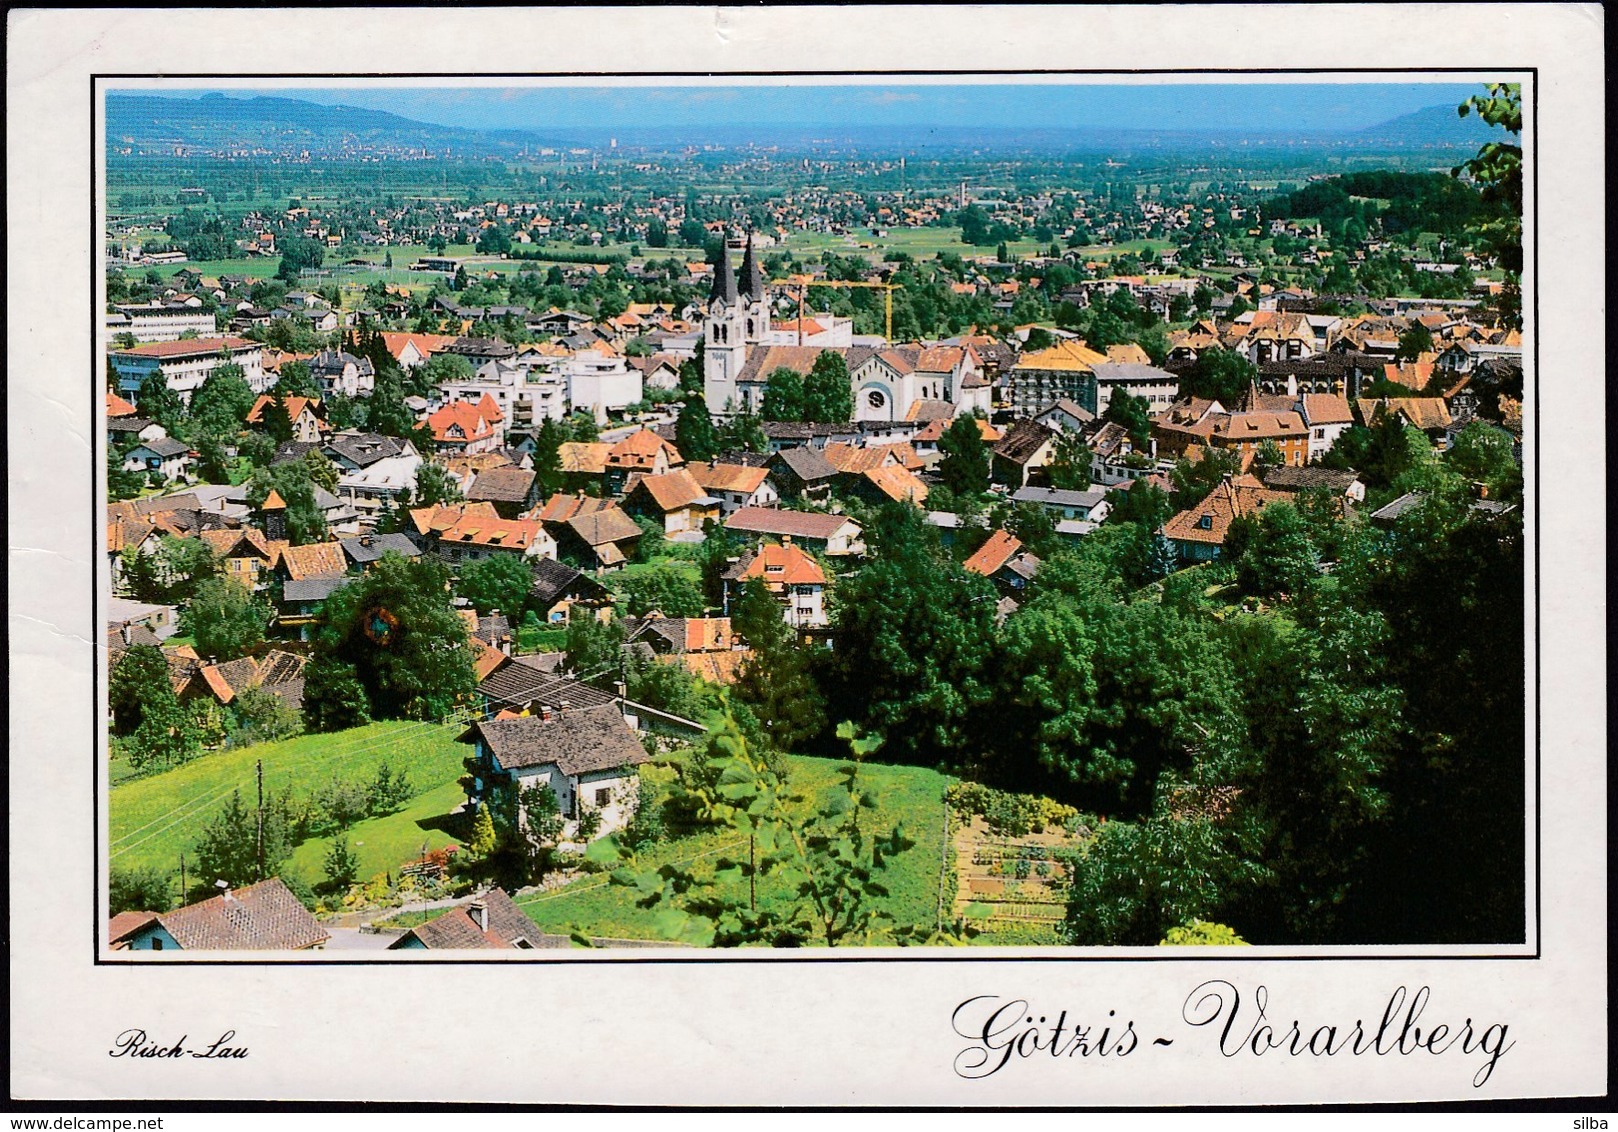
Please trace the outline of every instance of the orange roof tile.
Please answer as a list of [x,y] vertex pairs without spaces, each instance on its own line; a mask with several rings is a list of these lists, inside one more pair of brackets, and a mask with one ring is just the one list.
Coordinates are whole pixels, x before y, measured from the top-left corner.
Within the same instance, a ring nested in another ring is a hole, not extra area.
[[997,529],[991,535],[987,542],[963,563],[964,569],[985,576],[991,576],[997,572],[1021,550],[1023,545],[1017,538],[1006,531]]
[[771,587],[785,585],[823,585],[826,581],[824,573],[815,559],[799,547],[788,542],[783,544],[765,543],[740,574],[742,581],[761,576]]

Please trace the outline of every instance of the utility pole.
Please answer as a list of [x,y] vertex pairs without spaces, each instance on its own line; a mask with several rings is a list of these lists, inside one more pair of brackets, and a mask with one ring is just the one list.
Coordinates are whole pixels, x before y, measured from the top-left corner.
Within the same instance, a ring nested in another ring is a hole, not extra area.
[[263,778],[262,759],[257,759],[256,764],[257,790],[256,841],[257,879],[261,881],[265,878],[265,865],[263,831],[264,806],[263,793]]
[[182,852],[179,857],[180,867],[181,891],[180,897],[182,906],[185,904],[187,890],[185,857]]
[[756,865],[755,846],[756,834],[750,832],[749,841],[749,872],[750,894],[750,911],[756,911]]

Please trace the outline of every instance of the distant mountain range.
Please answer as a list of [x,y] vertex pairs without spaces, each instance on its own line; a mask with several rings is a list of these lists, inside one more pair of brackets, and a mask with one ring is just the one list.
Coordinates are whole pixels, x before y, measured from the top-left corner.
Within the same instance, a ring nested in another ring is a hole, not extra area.
[[1355,131],[1101,128],[991,128],[948,126],[800,126],[731,124],[706,127],[621,127],[481,130],[425,123],[382,111],[278,97],[235,98],[213,92],[191,100],[111,92],[105,101],[108,146],[156,153],[175,147],[216,152],[252,151],[317,156],[403,155],[419,151],[462,157],[510,157],[540,148],[606,148],[614,138],[620,148],[678,149],[688,146],[768,146],[791,150],[1091,152],[1218,150],[1235,147],[1364,149],[1471,148],[1501,134],[1474,117],[1460,118],[1453,106],[1433,106]]

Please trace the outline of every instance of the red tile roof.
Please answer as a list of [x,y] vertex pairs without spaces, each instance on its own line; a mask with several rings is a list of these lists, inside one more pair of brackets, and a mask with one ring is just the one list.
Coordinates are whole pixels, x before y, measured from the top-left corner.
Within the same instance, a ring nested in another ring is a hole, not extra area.
[[197,356],[247,348],[261,348],[259,343],[236,337],[222,337],[148,343],[114,352],[121,356],[176,358]]
[[1023,544],[1014,536],[1003,530],[996,530],[991,535],[987,542],[963,563],[964,569],[985,576],[991,576],[997,572],[1021,550]]

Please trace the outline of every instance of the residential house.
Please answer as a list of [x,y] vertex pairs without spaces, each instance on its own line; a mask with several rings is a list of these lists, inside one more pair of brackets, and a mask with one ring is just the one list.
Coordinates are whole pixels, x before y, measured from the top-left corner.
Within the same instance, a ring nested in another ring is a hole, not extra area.
[[229,364],[240,366],[245,380],[255,393],[263,393],[267,387],[267,379],[262,367],[263,347],[259,343],[235,337],[213,337],[177,341],[153,342],[123,350],[115,350],[109,355],[122,393],[131,394],[138,390],[143,380],[152,374],[160,375],[167,386],[188,405],[192,394],[218,366]]
[[277,876],[240,889],[224,888],[218,896],[165,913],[123,913],[111,926],[109,943],[114,950],[175,950],[196,951],[221,950],[286,951],[322,948],[331,936]]
[[380,336],[385,347],[404,370],[411,370],[422,364],[436,352],[443,349],[455,341],[453,336],[422,333],[384,332]]
[[425,460],[409,439],[346,430],[331,437],[321,451],[338,466],[338,494],[359,514],[373,520],[384,507],[403,498],[407,492],[413,495],[416,489],[418,472]]
[[467,502],[483,502],[491,504],[503,518],[516,518],[534,506],[537,477],[533,471],[513,466],[489,468],[477,474],[466,494]]
[[782,541],[790,540],[807,549],[831,558],[864,555],[865,549],[860,524],[845,515],[795,511],[782,509],[749,507],[737,510],[724,521],[726,531],[749,539],[767,537]]
[[1095,366],[1108,363],[1107,356],[1089,348],[1078,340],[1067,340],[1046,349],[1024,353],[1005,375],[1006,395],[1018,416],[1031,418],[1057,400],[1070,400],[1099,416]]
[[1271,503],[1288,500],[1288,493],[1268,488],[1256,478],[1246,474],[1226,477],[1201,503],[1172,517],[1163,527],[1164,534],[1184,562],[1194,563],[1218,558],[1231,524],[1236,518],[1255,515]]
[[897,464],[866,469],[851,487],[851,493],[876,505],[890,501],[905,502],[918,506],[923,506],[929,492],[928,485],[910,469]]
[[633,815],[638,796],[637,767],[650,758],[618,706],[610,703],[591,707],[541,705],[537,714],[474,723],[460,738],[474,747],[474,769],[467,793],[473,807],[503,792],[549,786],[564,816],[576,821],[587,810],[599,812],[598,836],[622,828]]
[[505,414],[486,393],[476,405],[455,401],[443,406],[427,418],[427,423],[432,432],[436,451],[455,454],[468,454],[493,451],[505,445]]
[[728,616],[733,601],[748,580],[762,578],[783,609],[783,618],[788,624],[801,629],[825,627],[829,622],[825,602],[827,579],[824,571],[815,559],[792,541],[791,536],[783,536],[781,543],[765,543],[754,553],[741,557],[724,572],[724,610]]
[[[292,427],[291,439],[301,443],[318,443],[330,427],[323,418],[320,411],[321,403],[319,398],[292,396],[284,399],[285,410]],[[244,420],[247,425],[261,430],[266,424],[265,414],[276,398],[266,394],[259,397]]]
[[277,551],[270,544],[262,532],[254,527],[226,528],[201,531],[198,537],[208,545],[214,556],[224,567],[224,576],[251,591],[266,585],[277,558]]
[[1070,520],[1099,523],[1105,520],[1111,509],[1104,490],[1086,490],[1082,491],[1060,490],[1041,487],[1024,487],[1011,495],[1013,503],[1031,503],[1048,511],[1054,521]]
[[370,360],[339,350],[327,349],[318,353],[307,363],[311,376],[317,383],[323,396],[328,397],[335,393],[348,397],[368,396],[375,388],[375,370]]
[[387,950],[466,950],[558,948],[572,946],[567,935],[547,935],[520,909],[504,890],[497,887],[475,896],[463,903],[407,931],[389,946]]
[[299,640],[309,641],[321,619],[324,603],[335,592],[354,580],[346,574],[309,577],[298,580],[283,580],[281,588],[281,599],[277,609],[276,625],[284,632],[292,632]]
[[384,534],[364,534],[339,541],[339,545],[352,568],[363,572],[380,561],[384,554],[392,553],[407,559],[419,557],[423,551],[405,533],[393,532]]
[[1095,404],[1091,410],[1097,417],[1105,414],[1113,396],[1119,392],[1143,399],[1148,403],[1148,412],[1153,414],[1163,411],[1176,400],[1179,392],[1179,379],[1175,374],[1144,361],[1109,361],[1093,364]]
[[685,461],[675,445],[650,428],[642,428],[614,444],[608,449],[604,463],[607,491],[613,495],[621,494],[627,489],[629,477],[636,472],[645,475],[662,475],[684,466]]
[[614,445],[604,442],[564,442],[559,447],[558,453],[563,477],[563,488],[568,491],[579,491],[592,486],[600,488],[603,483],[606,472],[608,455]]
[[580,564],[588,569],[603,570],[615,569],[627,563],[643,533],[631,517],[618,507],[612,507],[575,515],[556,528],[557,556]]
[[1031,479],[1043,474],[1040,470],[1053,459],[1057,432],[1027,417],[1014,421],[1002,439],[991,451],[991,473],[996,481],[1020,488],[1028,485]]
[[1452,422],[1448,407],[1442,398],[1434,397],[1360,399],[1354,405],[1362,424],[1373,429],[1389,419],[1398,420],[1425,433],[1436,442],[1442,442],[1447,428]]
[[426,549],[453,566],[503,555],[518,557],[524,560],[556,557],[557,542],[538,520],[503,518],[490,503],[467,503],[462,505],[411,510],[410,518]]
[[540,610],[541,620],[548,625],[564,625],[569,623],[577,611],[583,611],[586,616],[597,620],[610,613],[612,608],[612,593],[596,579],[557,560],[543,558],[532,561],[533,582],[529,592],[530,607]]
[[1036,415],[1034,419],[1047,427],[1062,432],[1079,433],[1091,426],[1096,419],[1096,415],[1071,399],[1058,399],[1045,409]]
[[195,457],[188,444],[166,436],[139,442],[125,454],[123,465],[124,471],[144,473],[149,476],[156,474],[166,483],[186,478],[194,467]]
[[965,570],[989,578],[1010,595],[1020,594],[1035,577],[1041,564],[1040,558],[1023,549],[1022,542],[1005,530],[992,531],[988,540],[962,564]]
[[1312,463],[1331,450],[1338,438],[1353,425],[1353,415],[1347,400],[1339,394],[1327,393],[1302,393],[1298,397],[1299,414],[1309,433],[1307,447],[1307,460]]
[[694,462],[685,468],[706,493],[719,499],[723,515],[729,516],[741,508],[769,507],[779,502],[780,495],[770,478],[768,467],[716,462],[712,463]]
[[1261,470],[1259,476],[1265,487],[1273,490],[1292,493],[1311,491],[1325,491],[1337,498],[1355,503],[1363,503],[1365,496],[1365,487],[1355,471],[1311,465],[1305,467],[1279,466]]
[[644,476],[636,479],[623,500],[623,509],[632,516],[642,516],[661,523],[666,537],[688,532],[701,532],[706,522],[719,520],[722,500],[709,494],[688,470],[680,468],[663,474]]
[[176,606],[145,603],[112,596],[106,603],[106,617],[109,628],[120,630],[143,627],[161,640],[171,637],[178,631],[178,610]]
[[771,455],[766,467],[784,500],[808,502],[825,502],[830,498],[831,488],[840,473],[820,452],[806,446],[781,449]]

